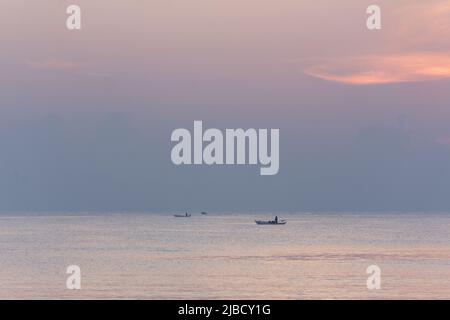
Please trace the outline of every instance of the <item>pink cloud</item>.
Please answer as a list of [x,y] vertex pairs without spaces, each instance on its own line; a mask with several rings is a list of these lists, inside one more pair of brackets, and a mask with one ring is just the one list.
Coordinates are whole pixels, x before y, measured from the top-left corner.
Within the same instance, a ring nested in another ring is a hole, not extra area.
[[429,1],[411,1],[388,10],[386,5],[383,15],[387,30],[381,30],[383,42],[379,46],[385,51],[379,55],[370,54],[344,58],[324,59],[316,64],[308,67],[304,70],[307,75],[329,81],[352,85],[368,85],[398,83],[437,80],[450,78],[450,49],[449,42],[445,40],[450,37],[450,0],[431,0]]
[[358,57],[354,58],[333,59],[320,64],[311,66],[306,69],[305,73],[314,77],[329,81],[353,85],[361,85],[384,84],[436,80],[450,78],[450,54],[426,53],[417,53],[415,54],[404,54],[377,56]]

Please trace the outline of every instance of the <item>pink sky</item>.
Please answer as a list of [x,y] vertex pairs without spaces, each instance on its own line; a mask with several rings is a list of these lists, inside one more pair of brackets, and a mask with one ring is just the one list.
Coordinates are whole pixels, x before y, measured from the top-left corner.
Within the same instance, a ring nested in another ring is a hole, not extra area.
[[[450,0],[381,0],[377,2],[382,8],[382,31],[368,31],[365,26],[367,2],[357,0],[334,1],[326,0],[305,1],[293,0],[246,0],[212,1],[208,0],[176,1],[159,0],[145,1],[76,1],[82,8],[82,31],[72,33],[65,28],[65,8],[73,1],[57,1],[43,0],[39,2],[4,0],[6,10],[0,10],[2,49],[0,57],[5,76],[0,78],[6,107],[10,107],[16,88],[27,91],[27,98],[20,95],[12,109],[28,108],[33,110],[50,108],[49,98],[60,109],[68,108],[64,98],[76,87],[81,101],[78,108],[91,110],[100,104],[131,113],[135,105],[184,105],[177,111],[185,112],[187,106],[206,105],[210,107],[226,105],[231,109],[262,110],[271,109],[265,104],[272,99],[279,102],[276,110],[296,108],[300,112],[307,109],[315,94],[333,83],[354,86],[355,97],[361,93],[358,85],[390,85],[419,82],[431,83],[433,99],[445,100],[447,94],[436,81],[441,82],[450,77]],[[329,113],[349,108],[348,102],[344,104],[330,98],[329,102],[320,104],[321,111]]]

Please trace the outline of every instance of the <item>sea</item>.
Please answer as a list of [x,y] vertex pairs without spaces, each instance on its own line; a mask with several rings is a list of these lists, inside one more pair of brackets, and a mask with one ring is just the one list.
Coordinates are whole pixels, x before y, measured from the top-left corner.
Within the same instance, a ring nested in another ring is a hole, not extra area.
[[[156,213],[146,212],[101,213],[91,212],[14,213],[4,212],[0,214],[0,299],[299,299],[450,299],[450,213],[408,212],[379,213],[373,212],[291,212],[287,213],[211,212],[206,215],[193,212],[191,218],[175,218],[174,214],[185,212]],[[72,276],[70,266],[79,266],[80,289],[69,289],[67,279]],[[286,225],[256,225],[255,220],[272,220],[275,215],[288,221]],[[373,283],[374,267],[379,286],[367,285]]]

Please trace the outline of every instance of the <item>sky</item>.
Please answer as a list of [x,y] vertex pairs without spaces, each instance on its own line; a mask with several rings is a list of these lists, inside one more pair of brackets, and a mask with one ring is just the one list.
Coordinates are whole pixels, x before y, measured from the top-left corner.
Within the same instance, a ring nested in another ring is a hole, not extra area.
[[[106,1],[2,0],[0,8],[0,210],[43,211],[355,211],[450,211],[450,0],[380,0],[382,30],[370,31],[366,28],[366,8],[375,2],[360,0],[192,0]],[[175,166],[171,161],[171,132],[178,127],[192,130],[194,120],[202,120],[205,128],[280,128],[280,172],[273,176],[259,176],[259,166]],[[66,7],[75,3],[82,9],[82,30],[70,31],[66,29]]]

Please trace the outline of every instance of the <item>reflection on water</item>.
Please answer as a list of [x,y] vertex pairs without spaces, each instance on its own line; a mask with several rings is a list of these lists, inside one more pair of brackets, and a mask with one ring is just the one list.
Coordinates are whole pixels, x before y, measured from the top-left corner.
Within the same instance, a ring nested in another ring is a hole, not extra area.
[[[289,221],[285,226],[257,226],[253,220],[257,218],[273,218],[269,215],[237,214],[193,214],[192,218],[173,218],[173,214],[14,214],[2,213],[0,217],[0,298],[72,298],[213,299],[217,298],[228,299],[329,299],[450,298],[450,214],[278,214]],[[66,267],[73,264],[80,265],[82,274],[82,290],[66,290]],[[372,264],[380,266],[382,273],[382,290],[368,290],[366,268]]]

